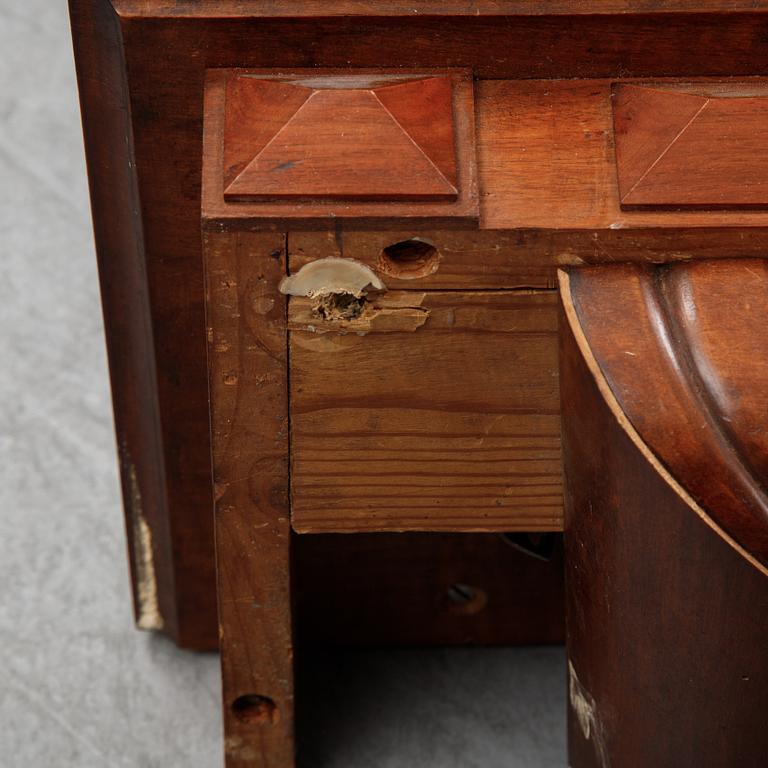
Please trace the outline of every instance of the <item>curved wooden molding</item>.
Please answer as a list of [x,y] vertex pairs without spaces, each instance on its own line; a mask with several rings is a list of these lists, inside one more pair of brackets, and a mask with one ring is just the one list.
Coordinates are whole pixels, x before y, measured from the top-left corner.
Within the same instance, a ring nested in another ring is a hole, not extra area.
[[568,322],[603,395],[621,425],[659,473],[704,521],[758,568],[768,574],[768,338],[764,324],[768,313],[768,261],[753,259],[694,262],[670,266],[645,267],[637,265],[576,269],[560,274],[561,293]]

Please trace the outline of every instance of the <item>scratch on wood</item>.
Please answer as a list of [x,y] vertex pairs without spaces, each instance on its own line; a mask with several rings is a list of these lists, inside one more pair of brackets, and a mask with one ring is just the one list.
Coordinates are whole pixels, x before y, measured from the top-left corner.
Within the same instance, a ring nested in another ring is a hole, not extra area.
[[571,707],[585,739],[593,742],[599,763],[602,768],[609,768],[609,761],[605,744],[602,725],[598,717],[595,700],[582,685],[571,662],[569,660],[569,695]]
[[147,630],[161,630],[164,624],[159,608],[156,575],[154,564],[151,530],[142,511],[141,496],[135,466],[129,462],[128,469],[130,517],[133,527],[133,554],[136,591],[137,627]]

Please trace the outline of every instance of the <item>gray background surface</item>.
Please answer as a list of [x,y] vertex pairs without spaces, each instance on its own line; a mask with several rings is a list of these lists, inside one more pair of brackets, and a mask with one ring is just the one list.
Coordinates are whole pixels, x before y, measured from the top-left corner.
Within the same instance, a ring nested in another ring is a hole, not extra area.
[[[218,768],[221,764],[218,657],[180,651],[162,638],[135,631],[132,624],[104,344],[66,3],[62,0],[0,0],[0,451],[0,767],[5,768]],[[315,713],[302,747],[302,768],[559,768],[565,765],[565,663],[561,648],[374,652],[321,656],[312,663],[309,712]]]

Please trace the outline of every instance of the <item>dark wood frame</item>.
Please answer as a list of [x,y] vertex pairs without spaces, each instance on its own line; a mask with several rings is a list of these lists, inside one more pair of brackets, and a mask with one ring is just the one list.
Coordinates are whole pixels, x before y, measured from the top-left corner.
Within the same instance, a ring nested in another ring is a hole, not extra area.
[[[168,2],[149,0],[70,0],[104,307],[129,540],[135,585],[149,568],[154,577],[157,612],[148,610],[135,586],[139,618],[148,626],[160,627],[183,647],[217,646],[205,353],[200,208],[203,79],[206,69],[228,67],[434,67],[471,67],[478,78],[621,77],[696,76],[704,60],[711,77],[768,74],[767,4],[740,1],[724,16],[715,0],[657,3],[614,0],[609,4],[581,4],[576,16],[570,3],[484,2],[480,4],[386,3],[344,2],[334,9],[335,18],[313,16],[327,5],[309,2],[272,4],[259,16],[248,2]],[[705,236],[688,231],[693,250],[712,247]],[[626,234],[604,231],[596,238],[628,242]],[[419,39],[419,45],[402,45],[403,39]],[[653,239],[652,229],[635,235]],[[304,44],[309,38],[320,42],[311,48]]]

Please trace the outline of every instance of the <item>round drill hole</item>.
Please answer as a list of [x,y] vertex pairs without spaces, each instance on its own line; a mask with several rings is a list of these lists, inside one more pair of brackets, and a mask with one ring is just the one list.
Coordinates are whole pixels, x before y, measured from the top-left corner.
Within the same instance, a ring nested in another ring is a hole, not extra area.
[[446,593],[446,600],[450,611],[457,614],[464,615],[469,615],[478,613],[486,606],[488,599],[487,593],[483,590],[464,583],[454,583],[447,588]]
[[272,724],[276,722],[277,718],[277,708],[273,700],[269,698],[255,694],[247,694],[236,698],[232,704],[232,710],[236,718],[243,723],[257,725]]
[[441,257],[439,252],[433,244],[419,238],[413,238],[385,247],[381,254],[377,266],[377,271],[388,276],[405,280],[422,278],[433,274],[437,271]]

